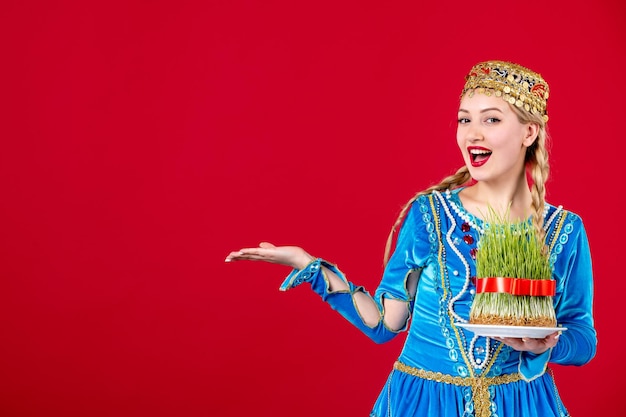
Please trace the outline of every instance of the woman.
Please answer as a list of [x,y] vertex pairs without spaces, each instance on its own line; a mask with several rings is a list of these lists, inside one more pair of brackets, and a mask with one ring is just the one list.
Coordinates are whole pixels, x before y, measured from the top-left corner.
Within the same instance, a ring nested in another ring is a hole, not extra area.
[[[281,264],[294,268],[280,288],[286,290],[306,282],[330,305],[376,342],[386,342],[407,329],[408,334],[402,351],[372,411],[371,416],[568,416],[547,366],[549,362],[565,365],[583,365],[594,357],[597,343],[592,314],[592,266],[586,233],[580,216],[545,202],[545,184],[549,171],[546,143],[548,85],[539,74],[513,63],[489,60],[475,65],[467,76],[458,111],[457,141],[466,165],[439,184],[419,193],[406,204],[391,232],[387,243],[385,272],[374,297],[349,281],[335,265],[312,256],[299,247],[277,247],[269,243],[229,253],[225,261],[258,260]],[[482,214],[491,210],[513,222],[531,222],[547,250],[556,285],[553,301],[558,324],[568,330],[539,337],[484,337],[465,328],[474,296],[475,259],[481,235],[487,225]],[[400,228],[393,255],[389,258],[395,231]]]

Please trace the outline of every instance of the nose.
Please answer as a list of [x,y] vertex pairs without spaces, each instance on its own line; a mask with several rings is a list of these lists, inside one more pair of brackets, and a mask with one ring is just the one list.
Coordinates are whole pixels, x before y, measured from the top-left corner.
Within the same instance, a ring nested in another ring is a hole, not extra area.
[[481,127],[479,123],[474,122],[466,123],[465,136],[465,140],[471,142],[475,142],[483,140],[483,135]]

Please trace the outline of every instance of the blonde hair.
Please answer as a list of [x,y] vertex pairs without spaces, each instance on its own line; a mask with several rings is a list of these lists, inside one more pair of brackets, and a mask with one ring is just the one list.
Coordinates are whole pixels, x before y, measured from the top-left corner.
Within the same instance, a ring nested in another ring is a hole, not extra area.
[[[550,166],[549,166],[547,145],[549,137],[544,119],[541,115],[532,113],[521,108],[509,104],[522,124],[531,123],[538,125],[537,138],[531,146],[527,148],[525,158],[526,170],[530,175],[532,182],[530,187],[532,199],[531,206],[533,211],[532,220],[539,241],[544,242],[545,232],[543,228],[546,189],[545,185],[549,176]],[[435,191],[442,191],[454,189],[469,183],[472,179],[467,166],[462,166],[454,174],[444,178],[439,183],[419,192],[408,201],[402,208],[388,236],[385,248],[383,264],[387,265],[391,252],[395,233],[402,224],[407,213],[411,206],[420,196],[429,194]]]

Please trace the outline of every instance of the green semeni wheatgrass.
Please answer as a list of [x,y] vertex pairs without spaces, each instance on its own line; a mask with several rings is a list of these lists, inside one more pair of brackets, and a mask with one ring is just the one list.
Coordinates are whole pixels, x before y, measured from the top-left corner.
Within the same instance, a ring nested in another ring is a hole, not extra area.
[[[513,223],[507,220],[508,216],[500,216],[490,207],[487,224],[478,244],[478,250],[476,256],[476,278],[500,277],[538,279],[552,279],[552,270],[548,257],[543,250],[543,244],[538,240],[536,230],[530,222]],[[470,311],[470,323],[477,324],[552,327],[557,324],[551,296],[538,296],[514,295],[507,293],[484,292],[476,294]]]

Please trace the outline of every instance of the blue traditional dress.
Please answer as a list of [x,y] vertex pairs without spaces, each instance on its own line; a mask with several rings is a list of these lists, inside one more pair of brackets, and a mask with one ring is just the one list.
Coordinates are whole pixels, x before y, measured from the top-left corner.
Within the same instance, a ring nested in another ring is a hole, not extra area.
[[[301,270],[293,270],[280,288],[286,290],[305,282],[335,309],[377,343],[386,342],[408,328],[405,344],[371,412],[370,417],[453,416],[497,417],[514,416],[534,417],[568,416],[547,366],[549,362],[565,365],[583,365],[594,357],[597,343],[592,314],[593,283],[591,259],[586,233],[580,216],[548,204],[543,222],[557,291],[553,299],[558,325],[566,328],[555,347],[540,355],[517,351],[491,338],[478,336],[456,324],[468,322],[470,309],[474,297],[475,255],[484,223],[464,209],[458,195],[460,188],[442,193],[437,192],[419,197],[411,206],[401,228],[395,249],[373,298],[381,311],[381,320],[373,327],[364,324],[353,298],[354,292],[366,290],[349,282],[336,266],[319,258]],[[405,301],[411,315],[403,329],[396,331],[387,328],[384,322],[383,298]],[[349,290],[329,292],[324,267],[334,272],[349,285]],[[420,274],[415,297],[411,297],[406,287],[410,273]]]

